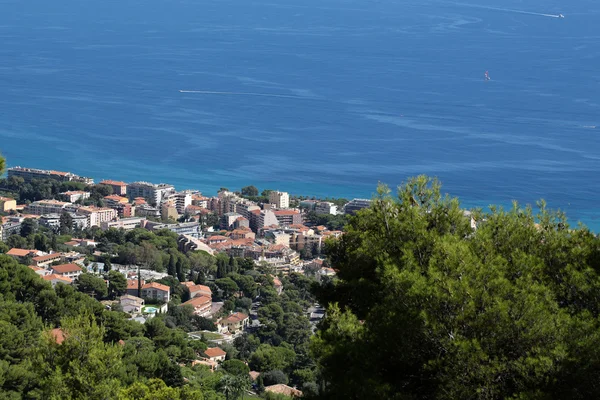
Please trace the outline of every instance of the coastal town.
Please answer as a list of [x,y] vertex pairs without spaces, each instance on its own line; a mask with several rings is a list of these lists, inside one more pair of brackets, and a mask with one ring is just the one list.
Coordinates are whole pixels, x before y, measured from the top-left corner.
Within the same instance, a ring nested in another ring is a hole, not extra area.
[[[66,172],[14,167],[7,169],[6,187],[0,187],[1,241],[7,245],[6,254],[31,269],[54,287],[61,284],[72,286],[102,302],[106,308],[123,312],[133,321],[144,324],[158,316],[177,312],[173,307],[188,306],[189,317],[203,322],[188,330],[189,339],[207,341],[208,347],[191,362],[215,372],[225,360],[227,348],[245,335],[256,334],[273,322],[264,310],[265,283],[280,297],[293,276],[304,276],[317,283],[332,279],[337,273],[327,265],[324,252],[327,240],[340,237],[343,233],[339,221],[370,205],[370,200],[362,199],[340,202],[294,197],[283,191],[265,191],[260,195],[252,185],[236,192],[223,188],[214,196],[209,197],[197,190],[177,191],[174,186],[166,183],[126,182],[108,179],[95,183],[93,179]],[[132,255],[127,252],[127,238],[120,244],[107,238],[135,233],[170,236],[176,248],[164,250],[155,249],[155,259],[166,253],[165,263],[149,261],[143,254],[145,242]],[[57,192],[38,199],[23,202],[6,195],[29,184],[36,189],[43,183],[54,182]],[[314,300],[309,300],[294,312],[307,323],[308,333],[313,332],[326,311]],[[303,392],[278,380],[267,380],[265,390],[293,397]],[[193,264],[198,254],[216,261],[210,266]],[[256,382],[261,372],[251,370],[252,381]],[[60,327],[52,333],[58,338],[64,336]],[[33,243],[26,241],[34,234]],[[94,287],[94,279],[101,284]]]

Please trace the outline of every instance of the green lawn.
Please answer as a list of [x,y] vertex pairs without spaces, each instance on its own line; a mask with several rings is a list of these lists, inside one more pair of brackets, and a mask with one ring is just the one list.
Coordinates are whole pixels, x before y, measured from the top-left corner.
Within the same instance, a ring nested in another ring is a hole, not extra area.
[[199,336],[204,335],[204,336],[207,340],[211,340],[222,339],[222,335],[217,333],[212,332],[194,331],[196,332],[191,332],[189,333],[195,335]]

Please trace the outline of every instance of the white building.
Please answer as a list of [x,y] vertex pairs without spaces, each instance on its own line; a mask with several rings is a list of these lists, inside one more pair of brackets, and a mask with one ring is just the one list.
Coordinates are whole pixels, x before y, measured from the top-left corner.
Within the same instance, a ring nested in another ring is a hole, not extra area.
[[141,227],[143,226],[146,220],[145,218],[135,217],[129,218],[124,218],[114,221],[106,221],[101,223],[100,226],[102,230],[107,230],[111,228],[130,230]]
[[67,201],[73,203],[81,199],[88,199],[90,196],[90,192],[82,191],[67,191],[69,192],[64,192],[59,194]]
[[86,216],[88,219],[88,227],[101,226],[101,223],[115,220],[119,213],[115,210],[110,208],[88,207],[82,207],[77,210],[77,214]]
[[174,186],[162,183],[160,184],[154,184],[146,182],[135,182],[127,185],[127,195],[131,201],[137,197],[143,197],[152,205],[158,205],[166,198],[175,191]]
[[318,214],[329,214],[336,215],[337,213],[337,205],[331,202],[317,202],[315,206],[315,212]]
[[56,200],[42,200],[31,203],[27,206],[24,213],[37,215],[52,214],[62,214],[66,207],[72,203],[67,202],[63,202]]
[[283,209],[289,208],[289,194],[286,192],[273,191],[269,193],[269,203],[274,205],[276,208]]

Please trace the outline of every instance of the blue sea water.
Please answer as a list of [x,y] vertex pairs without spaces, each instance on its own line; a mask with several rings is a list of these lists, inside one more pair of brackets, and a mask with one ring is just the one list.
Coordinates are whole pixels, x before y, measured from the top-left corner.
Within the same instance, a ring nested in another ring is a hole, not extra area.
[[[0,0],[0,149],[11,165],[66,170],[98,179],[143,180],[172,183],[181,188],[197,188],[210,195],[223,185],[234,190],[249,184],[298,194],[370,197],[379,181],[396,186],[411,176],[424,173],[441,178],[445,191],[460,197],[466,206],[533,202],[544,197],[551,207],[566,210],[572,221],[580,220],[600,231],[599,181],[600,159],[600,4],[592,0],[468,0],[460,1],[430,0],[63,0],[57,3],[39,0]],[[492,80],[485,83],[483,76],[488,69]],[[180,93],[181,89],[203,93]]]

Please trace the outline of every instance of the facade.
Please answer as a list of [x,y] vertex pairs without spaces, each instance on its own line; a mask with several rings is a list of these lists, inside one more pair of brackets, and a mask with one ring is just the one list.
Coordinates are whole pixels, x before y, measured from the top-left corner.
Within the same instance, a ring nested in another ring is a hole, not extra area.
[[10,221],[0,225],[0,236],[2,239],[2,241],[6,241],[9,237],[15,234],[20,234],[21,228],[21,222],[16,222]]
[[200,226],[197,222],[193,222],[173,224],[165,224],[148,221],[144,227],[149,230],[154,231],[163,229],[167,229],[171,231],[180,235],[188,235],[195,238],[199,238],[201,234]]
[[48,228],[54,231],[58,231],[60,227],[60,214],[45,214],[40,217],[38,221],[40,226],[43,226]]
[[250,213],[254,210],[260,210],[260,207],[254,203],[247,200],[244,200],[236,204],[236,207],[235,212],[247,219],[250,219]]
[[[264,228],[268,226],[274,226],[272,225],[278,226],[279,222],[276,216],[273,211],[269,210],[261,210],[256,216],[255,232],[258,232]],[[251,228],[252,226],[252,220],[251,222]]]
[[115,221],[106,221],[101,223],[100,226],[102,230],[107,230],[111,228],[119,229],[130,230],[137,228],[142,227],[146,221],[146,218],[136,217],[131,217],[129,218],[125,218],[119,219]]
[[[134,296],[138,296],[138,280],[136,279],[128,279],[127,281],[127,285],[126,294]],[[142,288],[145,283],[144,279],[141,282],[142,286]]]
[[358,211],[362,209],[367,208],[371,205],[371,200],[365,199],[353,199],[343,207],[343,210],[344,214],[353,215]]
[[286,192],[273,191],[269,193],[269,203],[274,205],[276,208],[280,209],[284,209],[289,208],[289,194]]
[[83,215],[79,215],[70,213],[72,218],[73,224],[73,228],[75,229],[79,229],[81,230],[89,227],[89,222],[87,216]]
[[295,210],[277,210],[273,212],[277,220],[279,225],[286,226],[297,224],[302,224],[302,215],[299,211]]
[[189,300],[181,304],[181,306],[191,305],[194,309],[194,314],[199,316],[206,317],[210,316],[212,304],[211,297],[200,295]]
[[159,218],[161,217],[161,213],[160,209],[149,205],[148,204],[142,203],[143,204],[136,205],[135,214],[136,216],[141,217],[150,217]]
[[176,220],[179,218],[179,214],[174,201],[168,200],[170,201],[163,202],[161,206],[161,218],[164,220],[173,219],[171,220]]
[[90,192],[82,191],[67,191],[69,192],[64,192],[59,194],[68,202],[73,203],[79,200],[81,200],[88,199],[90,196]]
[[220,228],[225,230],[229,230],[234,228],[234,224],[237,219],[243,216],[237,213],[231,212],[229,213],[225,213],[221,218],[220,224]]
[[156,282],[151,283],[147,283],[142,286],[142,297],[154,299],[167,303],[170,301],[170,287]]
[[113,190],[113,194],[120,196],[126,196],[127,194],[127,185],[125,182],[109,180],[104,180],[99,183],[100,184],[110,186],[111,186]]
[[38,267],[46,267],[50,265],[55,262],[59,262],[62,261],[63,257],[62,258],[62,253],[53,253],[49,254],[40,256],[37,256],[32,259],[32,264]]
[[174,199],[176,211],[180,214],[184,214],[187,206],[192,205],[192,193],[189,191],[185,191],[183,192],[179,192],[173,195],[172,198]]
[[79,265],[73,264],[60,264],[62,265],[57,265],[50,268],[53,274],[54,274],[73,279],[75,279],[83,273],[82,269]]
[[320,253],[322,249],[323,241],[324,240],[322,235],[311,234],[307,234],[303,232],[293,232],[290,237],[289,247],[294,250],[300,251],[306,248],[307,249],[312,251],[315,250]]
[[336,215],[337,213],[337,205],[331,202],[319,202],[315,204],[315,209],[314,209],[317,214],[327,214]]
[[129,313],[140,313],[145,303],[144,299],[131,295],[127,294],[120,297],[120,303],[124,312]]
[[6,212],[16,210],[16,200],[10,198],[4,197],[0,197],[0,212]]
[[88,227],[101,226],[101,223],[115,220],[117,217],[117,211],[111,208],[87,207],[82,207],[77,210],[77,214],[86,216],[88,219]]
[[42,277],[42,279],[51,283],[53,288],[58,284],[60,283],[68,285],[72,283],[74,281],[70,278],[65,276],[54,274],[50,274]]
[[52,214],[60,214],[64,211],[67,206],[72,204],[68,202],[63,202],[56,200],[41,200],[32,203],[27,206],[25,210],[26,213],[37,215]]
[[215,362],[220,362],[225,360],[226,356],[227,353],[221,349],[217,347],[213,348],[207,348],[204,352],[208,359]]
[[248,315],[238,312],[236,312],[220,320],[217,325],[217,328],[220,333],[228,332],[232,333],[236,333],[243,330],[249,323],[249,319]]
[[174,186],[162,183],[160,184],[154,184],[146,182],[135,182],[127,185],[127,195],[131,201],[137,197],[143,197],[152,205],[160,205],[165,198],[170,194],[174,192]]
[[8,168],[8,178],[14,176],[23,178],[26,182],[35,179],[52,179],[60,181],[74,181],[88,184],[92,184],[94,183],[93,179],[79,176],[68,172],[64,172],[49,170],[44,170],[29,168],[18,167]]
[[204,251],[212,255],[214,252],[207,244],[194,237],[187,235],[180,235],[177,240],[178,244],[178,250],[185,253],[192,251]]
[[278,231],[272,230],[274,231],[270,231],[265,234],[265,238],[266,238],[270,240],[275,244],[277,245],[281,244],[290,247],[290,242],[291,236],[290,234],[283,231]]
[[135,207],[130,204],[120,203],[109,208],[112,208],[117,211],[118,216],[122,218],[129,218],[135,216]]
[[105,204],[109,207],[113,208],[118,205],[121,204],[128,204],[129,202],[128,198],[113,194],[114,195],[105,196],[104,199]]
[[201,296],[205,296],[211,298],[212,298],[212,293],[211,289],[207,286],[199,284],[197,285],[185,285],[187,286],[190,293],[190,298],[193,298]]

